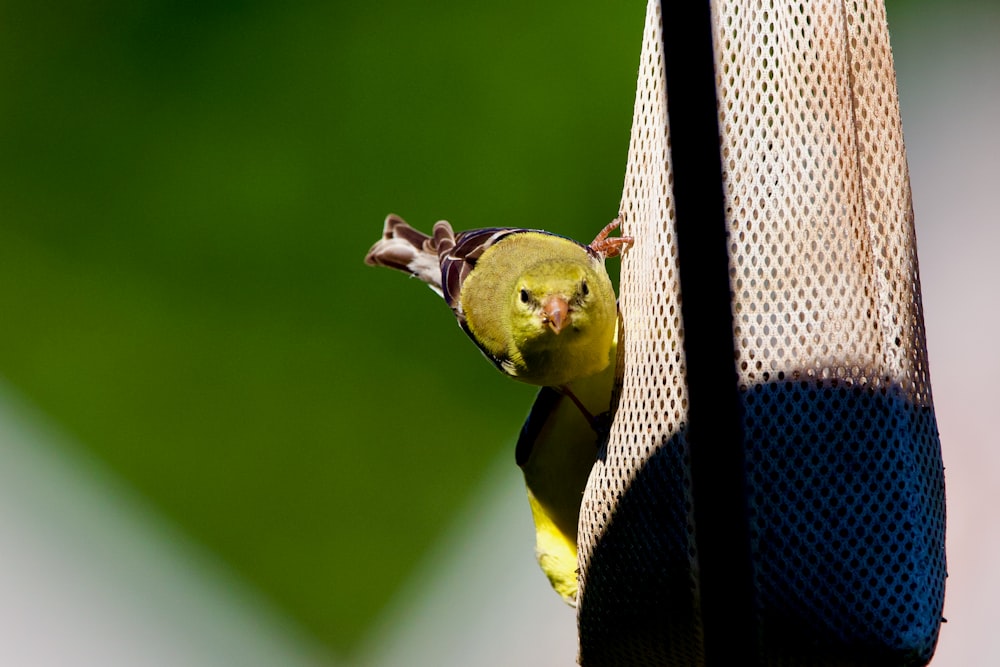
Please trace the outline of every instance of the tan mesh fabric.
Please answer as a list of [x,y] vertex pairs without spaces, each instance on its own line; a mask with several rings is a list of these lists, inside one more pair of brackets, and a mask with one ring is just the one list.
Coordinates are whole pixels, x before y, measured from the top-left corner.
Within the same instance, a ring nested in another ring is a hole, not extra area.
[[754,3],[718,2],[713,5],[719,40],[717,58],[726,185],[731,227],[739,370],[745,385],[769,380],[779,369],[868,382],[898,382],[918,403],[929,404],[909,188],[892,64],[881,3],[848,3],[845,13],[842,3],[816,2],[796,4],[785,10],[759,7]]
[[[736,365],[741,396],[754,615],[758,662],[770,665],[920,665],[929,661],[937,638],[945,579],[943,471],[929,383],[908,176],[884,9],[881,3],[714,1],[712,5],[721,151],[729,243]],[[621,211],[623,232],[637,239],[622,263],[620,385],[609,442],[591,475],[581,510],[579,623],[582,665],[704,665],[694,505],[709,500],[692,494],[690,447],[686,434],[687,397],[666,93],[659,1],[649,1]]]

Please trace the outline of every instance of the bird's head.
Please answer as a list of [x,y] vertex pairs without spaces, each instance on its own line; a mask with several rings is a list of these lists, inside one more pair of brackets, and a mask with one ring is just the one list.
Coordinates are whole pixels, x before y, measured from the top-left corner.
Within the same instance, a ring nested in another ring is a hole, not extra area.
[[515,336],[527,342],[532,341],[544,347],[560,344],[562,338],[573,337],[588,327],[591,314],[590,302],[594,298],[592,280],[584,266],[566,263],[546,263],[522,274],[510,296],[512,320]]

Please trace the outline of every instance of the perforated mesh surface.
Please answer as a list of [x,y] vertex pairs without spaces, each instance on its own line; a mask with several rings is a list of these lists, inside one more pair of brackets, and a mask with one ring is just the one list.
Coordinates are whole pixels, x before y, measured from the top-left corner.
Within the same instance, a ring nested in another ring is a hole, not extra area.
[[[761,663],[779,665],[905,665],[927,663],[937,639],[945,577],[943,475],[928,374],[909,187],[884,10],[878,2],[755,3],[731,0],[712,4],[738,377],[742,401],[755,617]],[[622,205],[623,231],[637,240],[622,264],[619,404],[605,454],[594,468],[581,511],[579,617],[582,665],[696,665],[704,663],[693,503],[711,500],[692,496],[684,355],[659,2],[649,2]]]

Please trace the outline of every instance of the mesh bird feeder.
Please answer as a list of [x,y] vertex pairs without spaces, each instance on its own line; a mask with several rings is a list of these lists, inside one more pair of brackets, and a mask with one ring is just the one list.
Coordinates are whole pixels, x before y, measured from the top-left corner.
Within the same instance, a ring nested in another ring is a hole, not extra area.
[[713,0],[709,3],[649,1],[621,212],[623,231],[637,240],[621,264],[619,374],[613,428],[588,481],[580,516],[579,660],[584,667],[611,665],[924,665],[931,659],[940,627],[945,575],[943,469],[930,389],[908,175],[884,8],[881,2]]

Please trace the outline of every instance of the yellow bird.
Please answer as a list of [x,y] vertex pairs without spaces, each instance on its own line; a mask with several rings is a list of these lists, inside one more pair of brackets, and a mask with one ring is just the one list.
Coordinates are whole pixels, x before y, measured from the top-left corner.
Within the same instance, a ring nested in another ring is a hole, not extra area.
[[617,325],[617,307],[613,287],[604,265],[605,258],[619,255],[632,245],[631,237],[608,237],[620,223],[616,220],[605,227],[588,246],[546,231],[516,228],[487,228],[455,233],[447,221],[437,221],[430,236],[416,230],[397,215],[387,216],[382,238],[368,251],[366,264],[393,268],[418,277],[441,295],[454,312],[460,326],[500,371],[519,381],[542,386],[518,442],[516,458],[523,471],[536,530],[536,555],[554,588],[571,604],[575,604],[577,522],[583,489],[594,461],[601,415],[609,410]]

